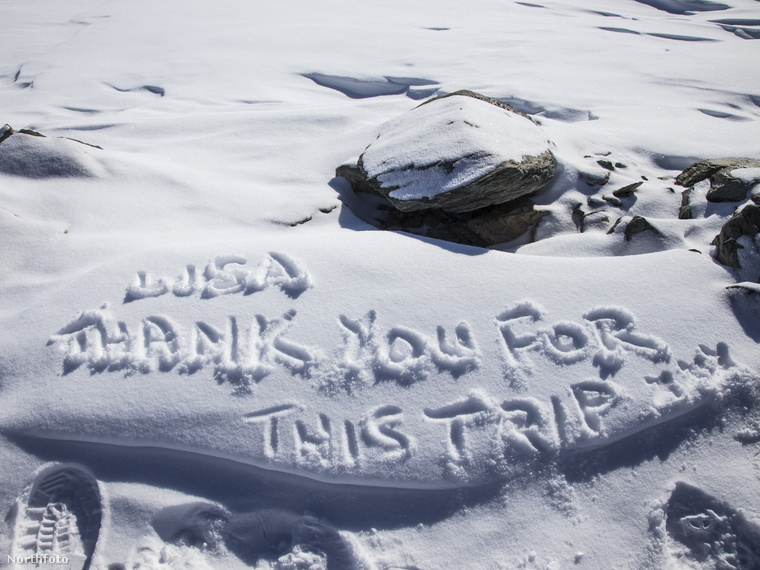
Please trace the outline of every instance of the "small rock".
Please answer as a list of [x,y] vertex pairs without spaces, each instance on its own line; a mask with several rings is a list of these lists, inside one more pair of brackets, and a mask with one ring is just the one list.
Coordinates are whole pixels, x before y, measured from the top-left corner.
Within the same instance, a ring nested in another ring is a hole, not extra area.
[[634,194],[637,189],[643,184],[643,180],[639,182],[633,183],[625,186],[617,190],[613,191],[613,195],[618,198],[623,197],[628,197]]
[[614,196],[607,195],[603,195],[603,199],[612,205],[617,207],[621,207],[623,205],[622,201],[618,198]]
[[656,234],[660,233],[643,217],[635,215],[627,225],[625,231],[625,236],[627,241],[631,241],[633,236],[646,231],[650,231]]
[[583,222],[582,231],[593,230],[605,230],[609,227],[610,221],[609,217],[605,211],[594,211],[585,215],[582,221]]
[[693,188],[688,188],[682,192],[681,203],[679,210],[678,218],[684,220],[693,218],[693,214],[690,205],[690,197],[693,191]]
[[580,177],[590,186],[603,186],[607,184],[610,177],[610,173],[608,172],[602,176],[592,173],[585,172],[581,172]]
[[1,143],[9,137],[14,134],[14,132],[11,126],[7,124],[4,125],[4,126],[0,128],[0,143]]
[[36,131],[28,129],[21,129],[18,131],[20,134],[24,134],[37,137],[46,138],[45,135],[42,134]]
[[584,233],[588,229],[592,228],[601,229],[605,229],[609,224],[609,218],[605,210],[596,210],[588,212],[584,211],[581,204],[577,204],[572,213],[572,219],[580,233]]
[[598,165],[599,165],[603,168],[610,171],[614,171],[615,167],[611,161],[603,159],[596,161]]
[[760,295],[760,283],[746,282],[740,282],[735,284],[727,286],[726,289],[737,289],[747,293],[751,295]]

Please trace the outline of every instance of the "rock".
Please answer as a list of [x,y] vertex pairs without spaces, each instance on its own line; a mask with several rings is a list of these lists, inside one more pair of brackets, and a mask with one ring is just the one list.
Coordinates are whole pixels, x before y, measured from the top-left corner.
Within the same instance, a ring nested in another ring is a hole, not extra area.
[[643,183],[643,181],[638,181],[640,182],[633,183],[625,186],[617,190],[613,191],[613,195],[618,198],[623,197],[628,197],[633,195],[636,191]]
[[708,159],[693,164],[683,171],[676,179],[676,183],[683,186],[692,187],[699,182],[709,179],[710,183],[710,189],[707,193],[706,197],[708,201],[713,202],[740,201],[744,200],[748,189],[760,181],[760,161],[738,158],[728,158],[724,159]]
[[616,207],[622,207],[623,203],[620,199],[614,196],[609,195],[605,195],[604,194],[603,199],[610,204]]
[[742,269],[738,254],[739,250],[744,248],[737,240],[743,236],[755,237],[760,231],[760,207],[752,202],[735,214],[724,226],[711,243],[716,246],[715,258],[722,264],[738,269]]
[[343,177],[350,183],[354,192],[361,193],[373,193],[375,192],[371,185],[367,181],[362,172],[357,165],[347,164],[343,164],[337,168],[335,173],[336,177]]
[[739,168],[755,168],[760,167],[760,161],[741,158],[725,158],[721,159],[708,159],[694,163],[677,176],[675,180],[676,184],[686,187],[692,187],[699,182],[709,178],[719,171],[726,168],[736,169]]
[[530,200],[526,199],[523,203],[518,205],[508,204],[489,208],[481,215],[473,217],[465,223],[465,227],[478,237],[482,244],[491,245],[516,239],[529,231],[540,219],[549,214],[549,212],[536,210]]
[[458,91],[448,95],[429,100],[405,114],[384,124],[376,140],[371,143],[360,157],[357,165],[363,181],[349,179],[358,191],[370,188],[388,199],[398,210],[406,212],[437,209],[452,213],[463,213],[513,201],[536,192],[550,182],[554,176],[555,160],[541,128],[528,117],[503,102],[469,91]]
[[644,217],[638,216],[634,216],[627,225],[625,231],[625,236],[627,241],[631,241],[633,236],[646,231],[650,231],[656,234],[660,234]]
[[681,204],[679,210],[678,218],[684,220],[693,218],[693,214],[690,205],[690,197],[693,191],[693,188],[688,188],[682,192],[681,199]]
[[600,176],[593,173],[585,172],[580,172],[580,177],[590,186],[603,186],[607,184],[610,178],[610,172],[606,172],[605,174]]
[[453,213],[438,209],[432,209],[423,211],[403,212],[391,207],[380,213],[373,221],[374,225],[386,230],[401,231],[462,244],[484,247],[516,239],[527,232],[543,217],[550,212],[536,210],[532,201],[526,197],[507,204],[487,207],[473,212]]
[[726,289],[736,289],[751,295],[760,295],[760,283],[746,282],[741,282],[727,286],[726,285]]
[[[750,168],[742,169],[737,169],[729,167],[720,170],[710,177],[710,182],[711,186],[706,196],[707,200],[712,202],[741,201],[745,199],[747,191],[757,180],[746,183],[741,179],[734,176],[734,172],[740,172],[743,170],[755,170]],[[758,168],[758,179],[760,179],[760,168]]]
[[609,171],[614,171],[615,167],[611,161],[605,159],[601,159],[596,161],[598,165],[605,169]]
[[459,91],[429,100],[402,116],[383,125],[377,139],[366,148],[355,164],[343,164],[336,169],[336,175],[345,178],[351,185],[360,203],[356,214],[381,229],[398,230],[459,243],[484,247],[516,239],[525,233],[549,212],[536,210],[527,196],[539,190],[554,177],[555,159],[539,127],[527,116],[507,104],[471,91]]
[[572,218],[576,226],[580,233],[584,233],[588,229],[606,229],[609,224],[609,217],[605,210],[598,210],[587,212],[585,212],[579,203],[574,209],[572,213]]
[[0,128],[0,143],[1,143],[9,137],[14,134],[14,132],[11,126],[7,124],[4,125],[4,126]]

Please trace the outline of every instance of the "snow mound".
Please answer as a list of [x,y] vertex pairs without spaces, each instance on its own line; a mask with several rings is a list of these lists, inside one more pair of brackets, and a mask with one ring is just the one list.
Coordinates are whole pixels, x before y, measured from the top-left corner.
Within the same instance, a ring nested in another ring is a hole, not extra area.
[[37,134],[30,134],[19,132],[3,141],[0,147],[0,173],[36,179],[57,178],[71,178],[94,177],[100,168],[97,159],[93,157],[92,153],[101,151],[95,147],[74,140],[61,138],[50,138]]

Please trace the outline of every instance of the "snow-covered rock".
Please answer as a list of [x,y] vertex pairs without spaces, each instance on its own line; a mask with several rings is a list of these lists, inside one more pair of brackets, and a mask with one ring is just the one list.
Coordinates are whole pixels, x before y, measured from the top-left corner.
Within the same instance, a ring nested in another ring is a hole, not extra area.
[[738,158],[725,158],[723,159],[706,159],[693,164],[683,171],[676,179],[676,183],[688,187],[692,187],[703,180],[710,179],[710,188],[706,196],[707,200],[713,202],[738,201],[744,200],[748,189],[760,181],[760,161]]
[[50,138],[36,132],[25,129],[15,132],[9,127],[1,131],[3,138],[0,153],[0,173],[38,179],[67,177],[93,177],[100,169],[98,163],[90,154],[91,149],[103,150],[77,140],[60,137]]
[[536,192],[551,180],[554,173],[555,161],[544,132],[532,120],[503,102],[469,91],[464,90],[430,100],[382,126],[376,140],[369,145],[359,159],[359,168],[369,187],[384,196],[398,209],[405,212],[438,208],[448,212],[467,212],[492,205],[505,203]]
[[[750,203],[732,217],[723,227],[712,243],[716,248],[715,258],[724,265],[740,269],[745,267],[740,261],[739,250],[746,249],[740,242],[741,238],[753,240],[760,234],[760,206]],[[757,256],[757,248],[755,247],[754,252]]]

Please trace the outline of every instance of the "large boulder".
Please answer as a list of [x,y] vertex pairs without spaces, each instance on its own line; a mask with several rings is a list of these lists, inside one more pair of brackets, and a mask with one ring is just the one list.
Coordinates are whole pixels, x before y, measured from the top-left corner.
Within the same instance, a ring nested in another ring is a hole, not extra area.
[[365,150],[358,160],[359,186],[372,190],[385,197],[399,210],[405,212],[433,209],[454,213],[468,212],[499,204],[503,204],[534,193],[547,184],[554,176],[555,160],[544,133],[530,118],[502,102],[470,91],[457,92],[430,100],[382,126],[378,136]]

